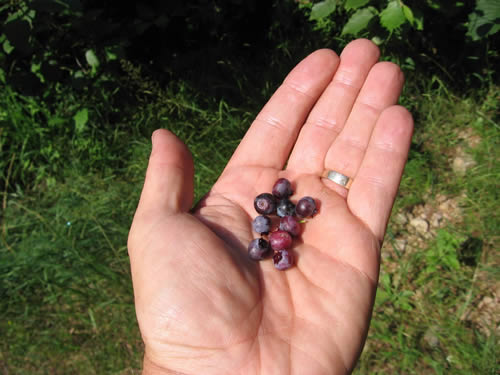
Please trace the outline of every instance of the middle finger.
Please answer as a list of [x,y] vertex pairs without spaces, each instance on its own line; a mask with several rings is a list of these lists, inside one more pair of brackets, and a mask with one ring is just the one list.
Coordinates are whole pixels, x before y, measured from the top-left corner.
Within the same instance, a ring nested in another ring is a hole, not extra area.
[[325,156],[333,141],[342,130],[360,91],[370,70],[379,58],[379,50],[370,40],[360,39],[352,42],[347,45],[340,56],[340,64],[332,80],[321,96],[309,115],[305,124],[302,128],[287,164],[287,169],[298,173],[315,174],[320,175],[323,170]]

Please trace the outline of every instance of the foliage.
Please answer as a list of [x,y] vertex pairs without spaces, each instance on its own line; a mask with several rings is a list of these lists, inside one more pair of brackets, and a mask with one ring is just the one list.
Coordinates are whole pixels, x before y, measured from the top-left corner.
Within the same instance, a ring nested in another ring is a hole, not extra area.
[[460,266],[457,253],[460,246],[464,241],[464,239],[445,230],[439,230],[433,246],[426,254],[425,258],[426,266],[425,273],[430,274],[437,271],[438,269],[444,269],[448,271],[458,270]]
[[[483,84],[485,79],[489,80],[498,78],[493,67],[499,56],[494,46],[498,46],[500,38],[499,28],[500,12],[497,0],[472,0],[458,1],[436,0],[421,1],[381,0],[329,0],[327,1],[300,1],[298,7],[309,19],[319,33],[326,39],[339,37],[347,41],[353,38],[362,37],[369,38],[381,48],[384,55],[388,55],[402,66],[404,61],[409,61],[408,68],[414,70],[416,65],[426,66],[432,75],[437,75],[459,86],[464,84],[464,80],[475,78],[476,83]],[[490,76],[484,77],[486,71]]]
[[1,67],[10,84],[28,94],[39,93],[44,83],[62,82],[82,86],[82,79],[94,77],[105,64],[115,66],[116,59],[125,58],[148,63],[152,60],[156,63],[179,68],[176,57],[193,49],[205,49],[208,54],[216,43],[223,43],[226,49],[240,48],[241,44],[258,43],[264,39],[270,22],[269,15],[272,5],[254,0],[248,1],[228,0],[215,4],[201,0],[192,2],[155,0],[147,3],[109,1],[103,2],[72,0],[20,0],[7,3],[0,8],[0,19],[4,25],[0,38],[4,50],[0,53]]
[[500,30],[500,2],[493,0],[477,0],[476,8],[474,10],[469,16],[468,29],[467,35],[472,38],[472,40],[476,41],[480,39],[496,33]]
[[[328,17],[338,9],[338,13],[350,16],[342,29],[342,35],[351,34],[357,37],[369,28],[373,37],[377,37],[377,29],[370,21],[378,20],[379,24],[390,33],[397,31],[408,34],[409,30],[401,30],[403,25],[409,25],[415,30],[422,31],[424,27],[424,17],[428,14],[430,9],[439,10],[443,16],[448,16],[467,6],[462,0],[452,2],[439,0],[435,0],[409,5],[399,0],[324,0],[313,3],[309,1],[299,3],[306,9],[310,9],[310,20],[317,21]],[[467,35],[475,41],[494,34],[500,30],[498,22],[500,15],[500,6],[496,0],[478,0],[475,10],[469,13],[468,31]]]

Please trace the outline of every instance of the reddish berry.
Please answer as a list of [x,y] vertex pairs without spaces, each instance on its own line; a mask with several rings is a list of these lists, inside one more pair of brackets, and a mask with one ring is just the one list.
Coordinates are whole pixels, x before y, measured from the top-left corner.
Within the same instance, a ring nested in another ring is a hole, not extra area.
[[300,235],[301,229],[300,223],[298,221],[296,217],[292,216],[285,216],[280,219],[280,222],[279,229],[285,231],[289,233],[293,236],[295,237]]
[[277,230],[279,231],[272,232],[269,237],[269,241],[272,249],[275,250],[289,249],[291,247],[292,243],[292,239],[291,235],[287,232],[282,230]]

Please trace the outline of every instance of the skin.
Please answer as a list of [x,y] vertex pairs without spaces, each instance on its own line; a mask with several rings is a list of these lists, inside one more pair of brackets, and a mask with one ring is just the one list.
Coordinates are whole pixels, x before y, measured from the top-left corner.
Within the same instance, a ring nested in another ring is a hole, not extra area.
[[[144,374],[297,374],[326,375],[351,373],[360,354],[368,331],[379,274],[380,249],[409,149],[413,126],[412,117],[406,109],[396,105],[404,79],[399,67],[389,62],[378,62],[380,52],[371,41],[360,39],[350,43],[339,56],[330,50],[318,50],[307,57],[294,68],[254,121],[213,188],[193,210],[193,160],[187,148],[173,133],[163,129],[153,132],[153,146],[143,190],[130,232],[128,242],[138,322],[145,345]],[[303,225],[303,234],[294,243],[295,266],[287,271],[276,271],[271,260],[255,262],[247,257],[247,245],[257,235],[252,232],[251,221],[257,215],[252,204],[256,194],[270,191],[275,181],[282,177],[290,179],[295,192],[292,199],[313,196],[319,207],[318,214]],[[320,176],[324,169],[334,170],[354,178],[350,191]]]

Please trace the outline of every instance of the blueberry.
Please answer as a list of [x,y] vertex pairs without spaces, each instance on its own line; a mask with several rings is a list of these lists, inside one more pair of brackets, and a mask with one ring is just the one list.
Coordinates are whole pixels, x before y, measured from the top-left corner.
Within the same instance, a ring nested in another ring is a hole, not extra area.
[[287,198],[293,194],[293,190],[292,190],[290,181],[284,178],[279,178],[275,183],[272,190],[272,194],[278,199],[280,199]]
[[268,234],[270,230],[271,226],[271,220],[268,216],[260,215],[262,216],[258,216],[253,220],[252,225],[254,231],[261,234]]
[[296,217],[292,216],[285,216],[280,219],[279,229],[285,231],[289,233],[293,236],[295,237],[300,235],[301,229],[300,223],[298,221]]
[[251,259],[256,261],[264,259],[271,253],[271,249],[269,245],[268,241],[262,238],[258,238],[251,241],[248,247],[248,254]]
[[290,200],[285,198],[286,199],[283,199],[278,202],[276,210],[277,210],[277,215],[281,217],[288,216],[294,216],[295,214],[295,206]]
[[276,203],[275,199],[273,195],[268,193],[262,193],[255,198],[254,203],[254,207],[259,214],[266,215],[272,214],[275,212],[276,208]]
[[314,199],[308,196],[301,198],[297,204],[295,210],[296,213],[299,218],[303,218],[312,216],[317,212],[316,205]]
[[293,257],[291,253],[289,251],[285,250],[279,250],[274,254],[273,259],[274,265],[276,269],[281,270],[285,270],[289,268],[293,265]]

